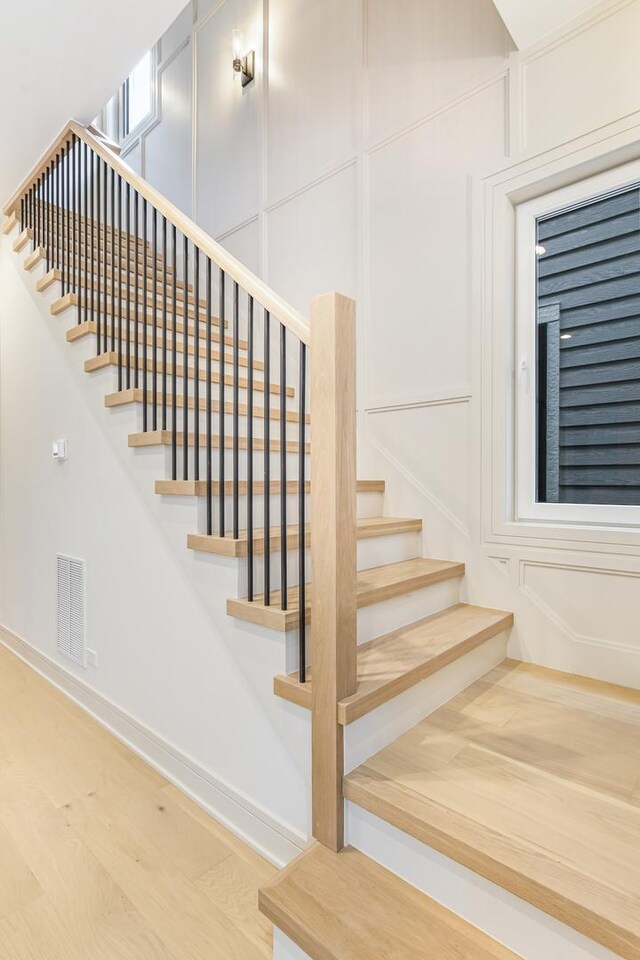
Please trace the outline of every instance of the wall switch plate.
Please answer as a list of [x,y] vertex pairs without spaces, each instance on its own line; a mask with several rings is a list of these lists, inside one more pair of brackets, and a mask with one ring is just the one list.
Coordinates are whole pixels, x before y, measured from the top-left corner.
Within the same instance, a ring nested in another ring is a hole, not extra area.
[[98,667],[98,655],[95,650],[87,649],[86,652],[86,658],[88,666]]
[[54,460],[63,461],[67,459],[67,439],[60,439],[52,442],[52,456]]

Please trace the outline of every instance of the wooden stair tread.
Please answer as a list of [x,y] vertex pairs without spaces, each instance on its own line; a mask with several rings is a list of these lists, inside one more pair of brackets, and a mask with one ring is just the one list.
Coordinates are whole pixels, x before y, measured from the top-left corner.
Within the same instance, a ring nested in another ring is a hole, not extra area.
[[[203,497],[207,495],[207,480],[200,480],[162,480],[155,481],[155,494],[167,496],[194,496]],[[385,482],[380,480],[359,480],[357,484],[357,493],[384,493]],[[298,482],[290,479],[287,483],[287,494],[298,495]],[[270,481],[270,495],[281,494],[281,485],[279,481]],[[255,495],[264,495],[264,485],[262,481],[254,481],[253,488]],[[241,480],[239,484],[239,491],[241,496],[247,496],[248,485],[246,481]],[[233,481],[225,481],[225,492],[230,495],[233,491]],[[218,497],[219,487],[217,481],[213,481],[213,495]],[[305,481],[305,492],[310,493],[310,481]]]
[[517,955],[351,846],[336,854],[321,845],[313,845],[259,890],[260,911],[314,960],[380,960],[384,957],[396,960],[517,960]]
[[[97,321],[89,320],[76,323],[67,330],[66,336],[67,342],[74,342],[91,335],[97,336]],[[157,339],[159,351],[162,345],[161,339],[163,330],[162,318],[158,318],[155,324],[148,318],[147,322],[148,344],[152,344],[154,325],[158,332]],[[206,324],[200,321],[198,334],[202,349],[206,350]],[[180,352],[182,352],[182,344],[184,333],[184,325],[180,319],[176,325],[176,331],[178,335]],[[189,322],[187,328],[187,334],[190,344],[195,336],[196,329],[194,323]],[[211,332],[211,343],[220,343],[221,337],[217,328],[213,328]],[[239,350],[246,353],[248,346],[247,341],[239,338]],[[234,344],[233,337],[226,334],[224,338],[225,345],[232,348]],[[168,316],[167,321],[167,333],[173,335],[173,322]],[[107,325],[108,337],[110,341],[111,329],[110,321]],[[168,350],[171,343],[171,337],[167,337]],[[104,336],[104,327],[101,323],[101,335]],[[117,342],[117,323],[114,328]],[[142,343],[142,331],[138,341]]]
[[[513,613],[465,604],[458,604],[357,647],[357,675],[358,685],[356,693],[338,703],[338,722],[343,725],[349,724],[510,627],[513,623]],[[306,683],[300,683],[297,674],[275,677],[274,693],[310,710],[312,701],[312,668],[308,669]]]
[[[362,571],[357,574],[357,604],[359,608],[409,593],[447,579],[464,576],[464,564],[429,558],[415,558]],[[287,609],[283,611],[280,591],[272,591],[270,604],[265,607],[263,595],[258,596],[253,600],[231,598],[227,602],[227,612],[231,616],[282,631],[293,629],[298,624],[298,587],[291,587],[288,592]],[[310,620],[310,605],[311,585],[306,585],[307,619]]]
[[[241,530],[237,539],[228,536],[224,537],[204,534],[189,534],[187,540],[188,548],[197,551],[232,557],[246,557],[248,553],[248,536],[246,530]],[[423,522],[419,519],[376,517],[358,519],[356,533],[358,540],[404,533],[421,532]],[[287,528],[287,549],[295,549],[299,542],[299,528],[297,524],[289,524]],[[271,551],[277,552],[281,549],[282,539],[280,527],[272,527],[269,538]],[[265,531],[259,528],[254,530],[253,542],[255,551],[258,555],[264,552],[265,540]],[[310,534],[308,528],[305,539],[306,544],[310,544]]]
[[[74,325],[67,333],[66,338],[69,343],[90,335],[97,334],[97,325],[95,321],[87,321]],[[154,325],[156,329],[156,348],[159,354],[164,350],[164,334],[160,324],[147,323],[146,339],[147,347],[147,354],[153,356]],[[128,339],[131,348],[138,342],[139,354],[143,353],[145,340],[144,331],[144,322],[140,321],[137,337],[133,324],[128,338],[123,329],[122,340],[125,350]],[[184,357],[184,326],[179,324],[182,329],[182,334],[176,328],[176,353]],[[198,346],[198,357],[201,362],[206,361],[207,351],[206,335]],[[217,346],[211,349],[211,363],[217,367],[219,363],[220,352]],[[187,345],[187,356],[192,359],[195,355],[195,343],[189,338]],[[230,369],[233,363],[233,351],[225,350],[225,366]],[[253,360],[253,371],[264,371],[264,362],[258,358]],[[243,369],[249,369],[248,358],[242,354],[238,359],[239,367]],[[169,357],[173,349],[172,335],[166,337],[166,352]],[[111,323],[107,323],[106,328],[108,344],[111,339]],[[114,330],[116,346],[118,341],[117,325]],[[101,323],[101,337],[104,337],[104,327]]]
[[[69,309],[78,307],[80,303],[84,312],[85,298],[79,299],[78,294],[69,292],[52,303],[50,309],[52,315],[57,316]],[[97,313],[99,303],[101,314],[109,316],[114,315],[118,316],[120,309],[118,301],[106,300],[99,300],[96,296],[95,307]],[[128,301],[130,306],[129,313],[130,323],[132,327],[135,320],[135,301],[133,297]],[[176,316],[181,318],[185,315],[183,305],[179,296],[176,305]],[[187,316],[188,320],[195,320],[196,311],[194,305],[188,305]],[[206,310],[198,307],[198,317],[201,324],[206,323]],[[124,324],[127,314],[127,299],[122,297],[122,319]],[[144,318],[142,297],[140,298],[138,313],[140,326]],[[149,301],[147,307],[148,322],[154,315],[153,303]],[[220,326],[219,318],[212,316],[211,322],[213,326]],[[167,309],[168,316],[173,316],[173,304],[169,303]],[[91,312],[91,300],[90,295],[87,301],[89,305],[88,312]],[[161,310],[159,306],[155,312],[155,316],[160,316]],[[226,320],[224,325],[227,329],[230,324]]]
[[[141,388],[132,387],[127,390],[118,391],[105,395],[105,406],[111,408],[129,404],[142,404],[143,398],[143,392]],[[269,412],[270,420],[279,421],[280,417],[279,405],[271,403]],[[287,410],[285,415],[288,423],[299,423],[299,415],[297,411]],[[254,406],[253,415],[256,420],[264,419],[265,408]],[[238,409],[240,417],[247,417],[248,408],[246,404],[240,403]],[[206,397],[199,397],[199,407],[201,411],[206,411],[207,406]],[[233,413],[233,404],[229,401],[225,401],[225,412],[230,415]],[[212,411],[217,414],[220,408],[219,401],[215,398],[212,402]],[[190,410],[195,409],[195,400],[192,394],[188,396],[188,405]],[[176,398],[176,405],[180,410],[183,406],[183,397],[179,393]],[[153,401],[153,391],[147,391],[147,401],[150,410]],[[172,401],[172,394],[168,393],[166,399],[167,409],[171,409]],[[156,401],[159,409],[162,402],[162,393],[157,390]],[[193,495],[193,489],[184,494],[180,487],[176,487],[175,492],[181,495]],[[190,483],[192,481],[166,481],[171,484]],[[155,492],[169,493],[173,492],[173,488],[169,487],[165,490]],[[202,496],[206,494],[206,488],[199,488]],[[306,414],[306,422],[310,424],[310,415]]]
[[[128,440],[128,446],[134,448],[143,448],[153,446],[171,446],[173,442],[172,429],[166,430],[150,430],[145,432],[130,434]],[[298,441],[286,440],[286,448],[289,453],[296,453],[300,450]],[[275,452],[280,451],[281,447],[279,439],[274,438],[270,440],[270,451]],[[253,438],[254,451],[260,451],[264,449],[264,442],[262,438]],[[247,450],[247,438],[241,435],[238,439],[239,450]],[[233,449],[233,436],[225,436],[225,449]],[[207,439],[206,434],[199,434],[199,447],[207,447]],[[211,438],[212,448],[219,448],[219,436],[215,433]],[[183,431],[177,431],[177,444],[180,448],[183,444]],[[188,433],[188,447],[194,446],[195,437],[193,433]],[[305,452],[310,453],[310,445],[305,443]]]
[[508,660],[345,777],[345,797],[629,960],[640,959],[640,693]]
[[19,219],[16,213],[14,212],[9,215],[5,217],[2,228],[3,234],[6,235],[10,234],[15,227],[19,225]]
[[[118,351],[107,351],[85,361],[84,370],[88,373],[111,366],[118,367]],[[123,349],[122,366],[123,371],[126,371],[128,365],[131,370],[135,370],[135,351],[130,349],[130,359],[127,365],[126,349]],[[233,386],[233,377],[229,363],[225,365],[225,384],[229,387]],[[264,382],[254,376],[253,385],[254,391],[264,392]],[[212,364],[211,383],[219,383],[219,375],[217,364]],[[280,384],[270,383],[270,394],[280,395]],[[178,380],[183,380],[184,375],[182,363],[176,366],[176,376]],[[147,371],[149,375],[153,372],[153,356],[147,356]],[[139,371],[144,371],[144,360],[141,349],[138,356],[138,367]],[[247,387],[248,383],[245,377],[239,376],[239,388],[244,391]],[[157,360],[156,365],[157,374],[162,374],[164,367],[163,360]],[[187,366],[187,378],[193,381],[195,371],[194,367]],[[295,395],[294,387],[286,386],[286,395],[290,398]],[[204,369],[200,366],[200,382],[206,382]],[[166,369],[168,378],[172,376],[172,364],[168,363]]]

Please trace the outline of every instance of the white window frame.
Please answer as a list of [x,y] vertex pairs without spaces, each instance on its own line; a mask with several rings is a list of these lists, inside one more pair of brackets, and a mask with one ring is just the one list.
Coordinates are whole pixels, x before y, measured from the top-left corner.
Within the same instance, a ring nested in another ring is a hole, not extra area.
[[143,134],[157,121],[158,113],[157,79],[158,75],[158,46],[157,44],[150,50],[150,110],[142,120],[125,135],[123,133],[124,109],[124,87],[126,80],[121,85],[118,91],[119,142],[123,153]]
[[640,505],[616,505],[545,503],[536,501],[537,445],[536,410],[537,380],[537,317],[536,222],[538,218],[640,183],[640,161],[634,161],[535,198],[516,207],[516,327],[515,346],[516,366],[515,389],[515,522],[537,521],[630,527],[640,527]]

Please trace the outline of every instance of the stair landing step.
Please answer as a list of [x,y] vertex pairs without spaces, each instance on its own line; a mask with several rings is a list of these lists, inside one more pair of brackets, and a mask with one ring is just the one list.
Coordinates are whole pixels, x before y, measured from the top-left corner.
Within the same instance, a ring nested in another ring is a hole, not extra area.
[[[241,530],[238,538],[193,534],[187,536],[187,547],[192,550],[230,557],[246,557],[248,553],[248,538],[246,530]],[[357,521],[357,540],[408,533],[419,533],[422,529],[422,521],[418,519],[377,517],[373,518],[362,518]],[[297,548],[299,541],[299,526],[292,524],[287,527],[287,547],[291,550]],[[279,527],[272,527],[270,533],[270,549],[274,552],[280,551],[282,544],[282,535]],[[253,536],[254,550],[256,554],[264,554],[265,540],[264,529],[256,529]],[[307,529],[305,541],[308,546],[310,542],[310,534]]]
[[[513,623],[513,613],[464,604],[459,604],[358,646],[357,673],[357,689],[354,694],[338,703],[338,721],[342,726],[351,723],[511,627]],[[309,710],[312,704],[312,671],[309,667],[306,683],[300,683],[298,673],[274,678],[274,693]]]
[[[465,571],[464,563],[427,558],[416,558],[357,572],[357,604],[359,608],[407,594],[445,580],[462,577]],[[227,600],[227,612],[230,616],[284,632],[295,628],[298,623],[298,588],[289,588],[287,609],[283,611],[280,591],[272,591],[270,605],[266,606],[262,595],[256,597],[253,602],[244,598]],[[310,606],[311,586],[306,585],[306,620],[310,620]]]
[[640,959],[640,692],[508,660],[345,777],[346,798],[570,926],[628,960]]
[[396,960],[519,960],[511,951],[354,848],[347,848],[337,854],[319,845],[313,845],[258,891],[260,911],[314,960],[380,960],[384,957]]

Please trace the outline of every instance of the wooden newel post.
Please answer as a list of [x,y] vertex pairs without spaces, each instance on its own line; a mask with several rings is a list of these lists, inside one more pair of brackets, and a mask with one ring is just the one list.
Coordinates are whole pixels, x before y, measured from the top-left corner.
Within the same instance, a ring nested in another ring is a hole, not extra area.
[[312,568],[311,613],[312,725],[312,813],[313,835],[319,842],[336,851],[344,846],[343,755],[343,728],[337,723],[337,703],[356,691],[357,603],[356,598],[356,358],[355,302],[337,293],[329,293],[313,299],[310,312],[311,334],[311,546]]

